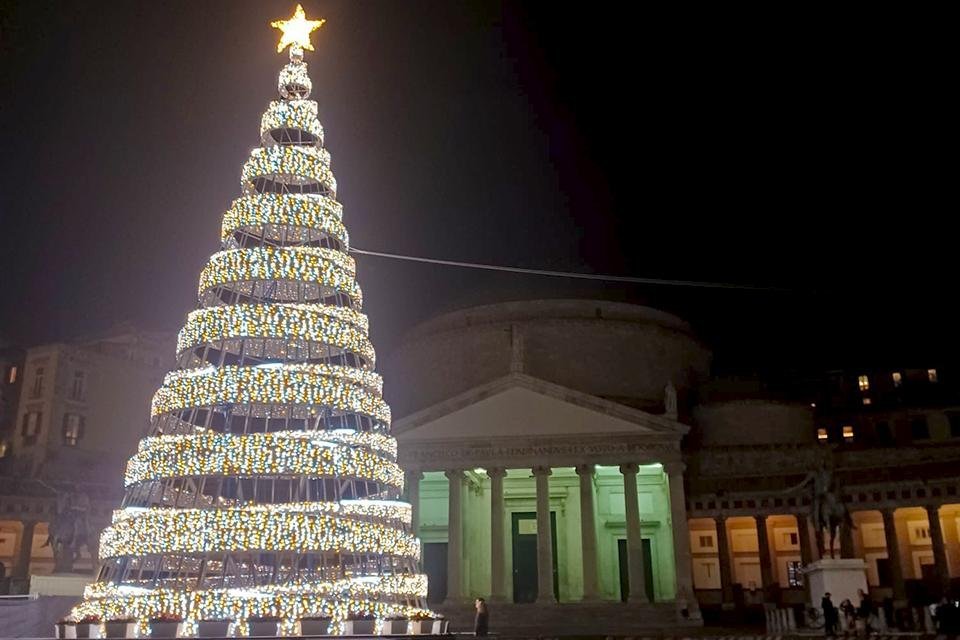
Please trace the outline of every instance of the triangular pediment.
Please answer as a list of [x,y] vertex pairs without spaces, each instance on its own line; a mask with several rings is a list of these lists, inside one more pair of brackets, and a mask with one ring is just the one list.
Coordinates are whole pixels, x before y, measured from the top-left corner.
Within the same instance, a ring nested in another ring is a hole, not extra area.
[[494,438],[609,435],[645,435],[671,436],[679,439],[687,430],[687,426],[665,417],[651,414],[614,402],[521,374],[513,374],[481,386],[394,422],[394,433],[402,443],[408,442]]

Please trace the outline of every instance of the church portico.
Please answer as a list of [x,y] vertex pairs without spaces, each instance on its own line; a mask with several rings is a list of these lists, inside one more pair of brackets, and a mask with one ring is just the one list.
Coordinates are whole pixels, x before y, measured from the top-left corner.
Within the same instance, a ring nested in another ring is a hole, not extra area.
[[[500,614],[521,623],[532,607],[557,613],[570,607],[596,609],[600,616],[630,610],[625,624],[638,628],[696,622],[699,618],[693,594],[679,443],[686,427],[672,419],[647,413],[516,373],[396,422],[401,464],[408,469],[407,494],[417,515],[415,524],[423,542],[424,571],[430,577],[430,600],[454,618],[467,614],[475,596],[497,603]],[[677,567],[686,567],[679,579]]]

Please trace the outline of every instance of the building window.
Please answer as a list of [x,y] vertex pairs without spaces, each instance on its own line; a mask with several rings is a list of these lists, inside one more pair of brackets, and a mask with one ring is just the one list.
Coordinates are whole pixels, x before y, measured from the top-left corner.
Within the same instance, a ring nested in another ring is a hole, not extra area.
[[911,420],[911,435],[914,440],[925,440],[930,438],[929,427],[925,416],[919,416],[921,417],[916,417]]
[[888,445],[893,443],[893,435],[889,423],[885,421],[882,421],[875,424],[875,431],[877,439],[880,444]]
[[936,369],[928,369],[927,374],[929,382],[934,383],[938,383],[938,375]]
[[893,372],[891,375],[894,387],[898,388],[902,386],[902,372]]
[[852,425],[844,425],[842,428],[842,432],[843,438],[845,442],[852,442],[854,439],[854,429]]
[[867,375],[859,375],[858,380],[859,389],[862,393],[868,391],[870,387],[869,378]]
[[38,397],[42,395],[44,386],[44,367],[40,367],[36,369],[33,388],[33,396]]
[[713,548],[714,544],[713,543],[713,535],[699,535],[700,548]]
[[71,390],[71,399],[76,400],[83,400],[85,393],[85,373],[82,371],[77,371],[74,373],[73,384]]
[[789,545],[796,547],[799,543],[799,536],[797,532],[791,532],[788,534],[789,538]]
[[64,444],[68,446],[76,446],[80,438],[82,438],[84,429],[84,418],[77,414],[68,413],[64,415],[64,426],[63,430]]
[[23,417],[21,428],[21,433],[25,445],[29,446],[35,443],[39,434],[42,414],[39,412],[27,412]]
[[872,404],[872,399],[868,397],[864,397],[862,400],[862,404],[865,406],[868,406]]
[[825,428],[817,428],[817,438],[819,442],[824,443],[828,441],[829,437],[828,430]]
[[10,365],[7,375],[7,380],[8,384],[12,384],[16,383],[18,371],[18,367],[15,365]]
[[960,438],[960,413],[954,412],[948,412],[947,415],[950,427],[950,433],[952,438]]
[[787,561],[787,571],[788,585],[791,587],[803,587],[803,582],[801,570],[801,561]]

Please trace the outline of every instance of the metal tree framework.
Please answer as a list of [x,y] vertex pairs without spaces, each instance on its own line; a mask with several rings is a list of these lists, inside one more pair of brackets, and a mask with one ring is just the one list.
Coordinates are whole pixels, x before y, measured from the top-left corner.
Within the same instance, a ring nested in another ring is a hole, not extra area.
[[140,635],[150,634],[150,619],[183,619],[185,635],[194,635],[201,620],[232,620],[234,635],[246,635],[250,618],[278,618],[280,635],[298,633],[302,618],[330,619],[328,634],[342,634],[349,618],[384,620],[435,617],[425,606],[426,577],[417,571],[421,543],[412,533],[410,505],[400,501],[404,474],[396,462],[396,440],[389,435],[390,410],[382,398],[382,379],[374,371],[375,360],[346,230],[315,101],[308,100],[312,87],[302,50],[312,50],[308,35],[323,22],[306,20],[299,5],[293,19],[272,23],[284,32],[278,51],[290,45],[290,61],[279,73],[280,100],[271,103],[261,119],[261,146],[253,150],[242,171],[243,193],[222,217],[222,250],[212,255],[200,276],[198,309],[190,313],[177,339],[178,368],[168,374],[152,402],[151,432],[127,464],[124,501],[100,539],[100,574],[69,619],[137,620]]

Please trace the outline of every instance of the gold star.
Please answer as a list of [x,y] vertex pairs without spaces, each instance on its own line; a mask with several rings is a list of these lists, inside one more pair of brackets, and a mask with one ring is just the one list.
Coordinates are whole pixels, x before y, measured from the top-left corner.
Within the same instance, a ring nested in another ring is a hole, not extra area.
[[307,20],[302,6],[298,4],[292,18],[288,20],[278,20],[271,23],[272,27],[280,29],[283,34],[277,48],[278,53],[283,51],[284,47],[291,46],[311,51],[315,50],[310,41],[310,33],[319,28],[325,21],[324,19],[318,20]]

